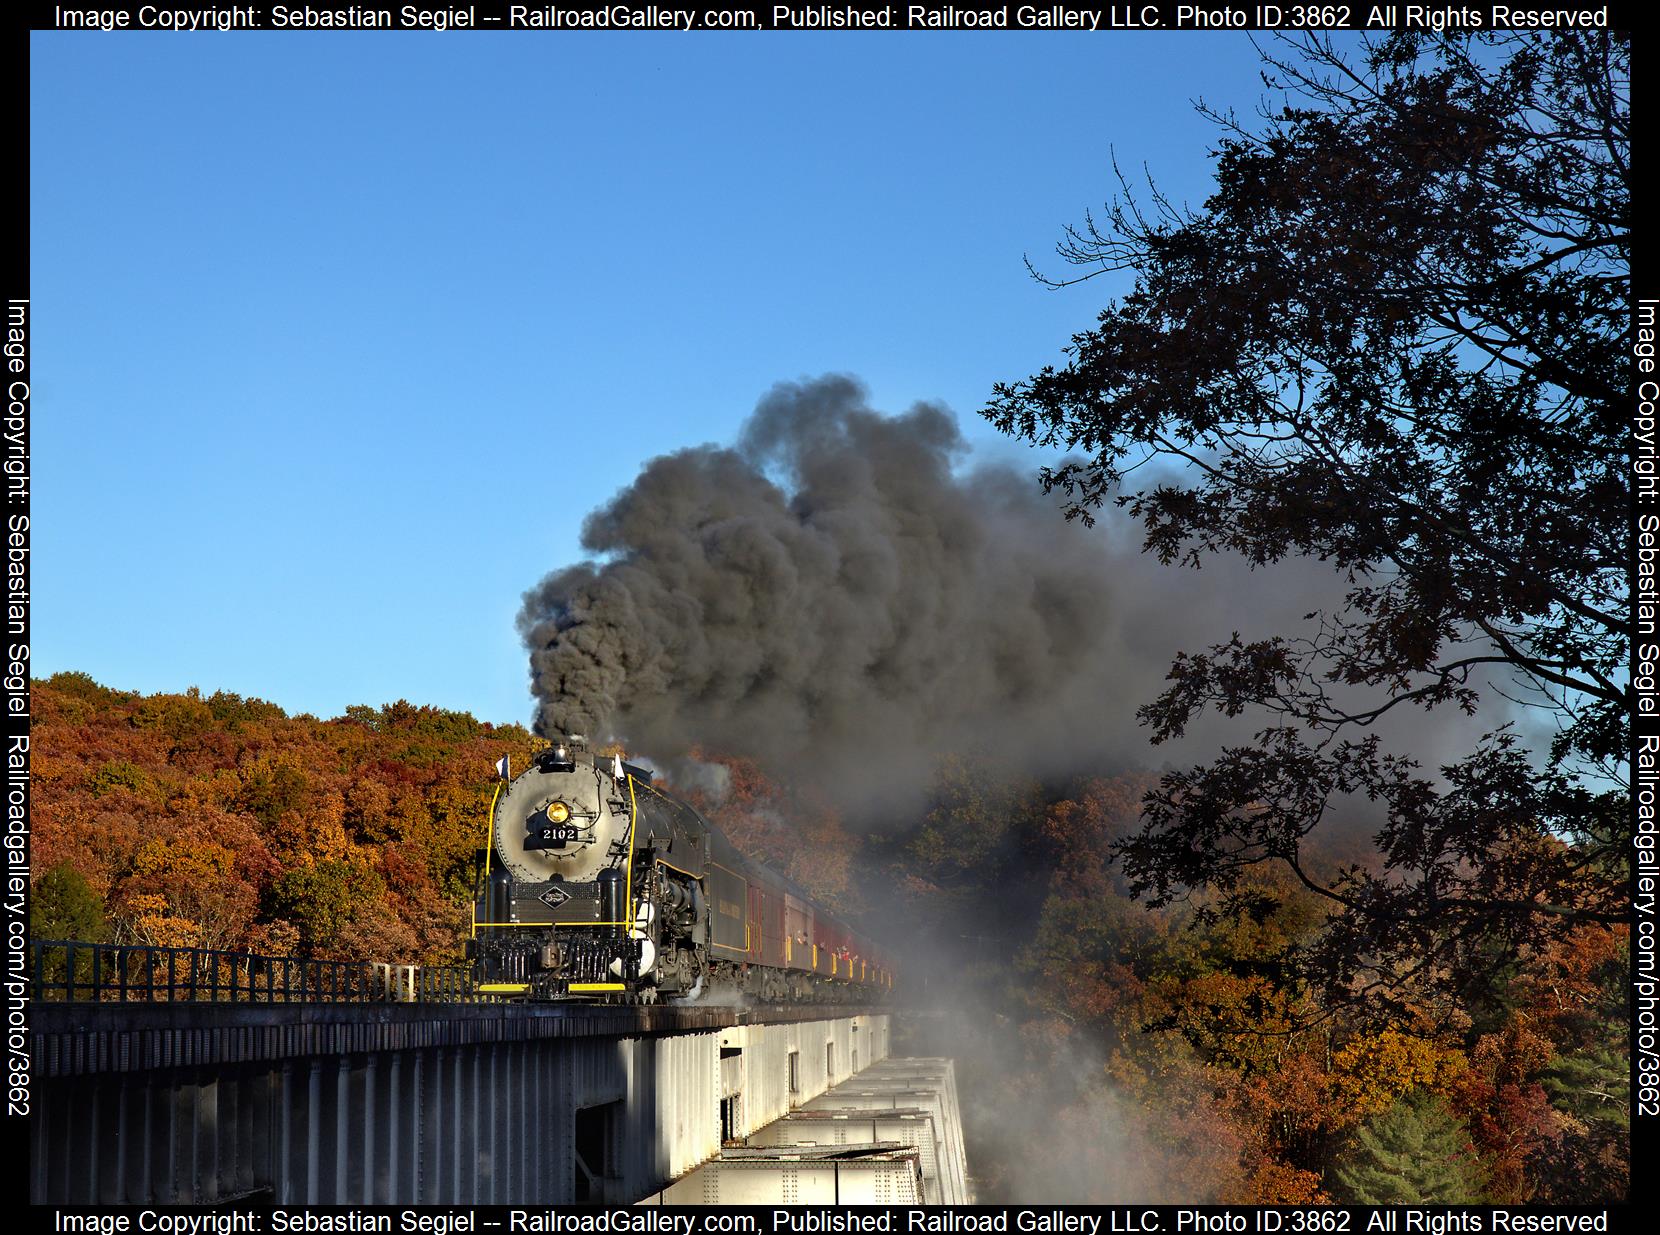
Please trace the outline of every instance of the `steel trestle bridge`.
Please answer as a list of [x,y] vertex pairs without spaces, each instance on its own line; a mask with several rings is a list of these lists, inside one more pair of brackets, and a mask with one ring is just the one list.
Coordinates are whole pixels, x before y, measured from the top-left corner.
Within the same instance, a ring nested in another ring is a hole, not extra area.
[[535,1004],[479,993],[467,969],[263,956],[240,952],[60,940],[31,942],[31,1199],[38,1203],[201,1203],[254,1197],[281,1203],[616,1203],[637,1200],[719,1154],[723,1141],[749,1134],[888,1054],[887,1012],[849,1004]]

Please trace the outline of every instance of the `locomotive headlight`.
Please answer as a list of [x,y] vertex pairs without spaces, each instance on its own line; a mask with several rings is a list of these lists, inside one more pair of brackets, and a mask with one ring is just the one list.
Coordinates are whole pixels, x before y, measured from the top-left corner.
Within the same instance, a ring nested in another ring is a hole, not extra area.
[[554,801],[549,804],[546,811],[547,819],[554,824],[562,824],[570,818],[570,807],[561,801]]

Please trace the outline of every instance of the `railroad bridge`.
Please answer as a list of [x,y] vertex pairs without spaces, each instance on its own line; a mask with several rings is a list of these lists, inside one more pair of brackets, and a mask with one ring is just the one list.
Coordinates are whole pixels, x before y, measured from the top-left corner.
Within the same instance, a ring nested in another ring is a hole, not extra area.
[[456,971],[261,958],[190,950],[33,943],[31,1199],[38,1203],[215,1203],[247,1197],[282,1203],[626,1203],[638,1200],[888,1055],[889,1016],[880,1009],[838,1005],[536,1005],[481,997]]

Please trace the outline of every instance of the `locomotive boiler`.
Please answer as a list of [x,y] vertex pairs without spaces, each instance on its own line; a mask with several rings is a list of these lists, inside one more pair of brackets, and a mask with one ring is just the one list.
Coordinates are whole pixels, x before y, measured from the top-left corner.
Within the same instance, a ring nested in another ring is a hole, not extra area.
[[491,810],[469,948],[482,992],[536,999],[590,999],[637,1002],[742,994],[764,1001],[865,1001],[891,989],[895,980],[884,954],[785,877],[750,861],[692,807],[653,784],[653,774],[616,756],[595,755],[574,735],[538,753],[530,770],[498,788]]

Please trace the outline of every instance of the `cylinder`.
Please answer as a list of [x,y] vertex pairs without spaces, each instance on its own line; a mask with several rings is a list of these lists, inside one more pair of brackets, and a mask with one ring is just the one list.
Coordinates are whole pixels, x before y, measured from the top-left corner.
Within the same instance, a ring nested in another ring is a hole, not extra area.
[[501,924],[509,922],[512,911],[511,876],[504,866],[497,866],[487,878],[486,891],[485,920],[490,923]]
[[599,871],[597,878],[602,922],[614,924],[612,929],[620,936],[626,929],[623,878],[621,872],[613,867]]

